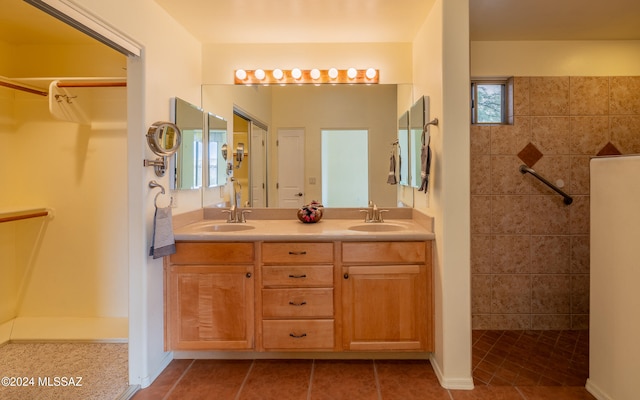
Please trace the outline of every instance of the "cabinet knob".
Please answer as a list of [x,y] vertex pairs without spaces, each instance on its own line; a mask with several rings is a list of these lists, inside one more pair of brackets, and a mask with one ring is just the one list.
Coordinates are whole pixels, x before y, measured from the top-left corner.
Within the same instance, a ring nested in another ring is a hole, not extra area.
[[247,278],[251,278],[252,274],[249,272],[247,272],[246,275]]
[[346,273],[343,275],[344,279],[349,279],[349,275],[350,274]]

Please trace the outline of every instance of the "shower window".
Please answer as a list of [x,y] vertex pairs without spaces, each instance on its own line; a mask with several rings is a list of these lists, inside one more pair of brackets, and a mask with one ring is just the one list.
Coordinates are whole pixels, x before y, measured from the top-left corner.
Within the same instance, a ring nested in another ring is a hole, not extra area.
[[512,99],[513,91],[512,77],[508,79],[493,79],[489,80],[481,79],[476,79],[471,81],[471,100],[472,124],[506,124],[510,123],[510,110],[513,103]]

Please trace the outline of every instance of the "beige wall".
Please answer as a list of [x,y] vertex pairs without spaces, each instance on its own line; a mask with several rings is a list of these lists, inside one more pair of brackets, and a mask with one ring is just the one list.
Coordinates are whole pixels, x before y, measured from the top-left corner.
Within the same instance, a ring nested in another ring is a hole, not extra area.
[[442,384],[450,388],[472,388],[471,369],[471,352],[469,238],[469,138],[468,134],[469,118],[467,110],[469,102],[468,1],[440,1],[436,2],[413,44],[414,96],[428,95],[430,99],[430,118],[438,117],[440,126],[431,128],[431,140],[433,156],[429,194],[414,191],[415,207],[424,209],[435,218],[436,245],[434,254],[436,323],[436,349],[433,364]]
[[640,41],[521,41],[471,42],[471,76],[619,76],[640,75]]

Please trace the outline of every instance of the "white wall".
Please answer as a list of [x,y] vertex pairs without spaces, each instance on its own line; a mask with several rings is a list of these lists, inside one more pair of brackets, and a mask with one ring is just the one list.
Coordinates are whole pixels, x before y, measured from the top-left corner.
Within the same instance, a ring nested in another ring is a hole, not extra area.
[[[128,180],[129,254],[130,324],[129,347],[130,383],[145,386],[150,384],[171,359],[171,355],[164,352],[163,287],[162,261],[148,258],[154,208],[153,199],[156,193],[148,188],[148,181],[156,179],[168,187],[168,177],[159,180],[150,168],[142,168],[143,159],[155,156],[147,148],[144,135],[149,125],[156,121],[169,119],[169,98],[176,96],[195,104],[199,104],[202,78],[201,45],[192,36],[152,0],[129,1],[75,0],[78,4],[139,43],[143,49],[143,58],[129,60],[127,69],[128,81],[129,126],[128,139]],[[181,210],[200,208],[200,199],[179,198]]]
[[640,41],[507,41],[485,42],[471,42],[471,76],[477,77],[488,76],[640,76]]
[[413,58],[414,94],[416,100],[422,94],[430,97],[430,119],[439,118],[439,126],[431,128],[432,161],[431,168],[431,179],[428,196],[416,190],[414,194],[414,207],[423,209],[434,218],[436,238],[434,256],[435,313],[436,347],[433,364],[442,385],[449,388],[469,389],[473,387],[471,373],[470,255],[469,132],[469,65],[468,0],[437,0],[432,10],[413,43]]

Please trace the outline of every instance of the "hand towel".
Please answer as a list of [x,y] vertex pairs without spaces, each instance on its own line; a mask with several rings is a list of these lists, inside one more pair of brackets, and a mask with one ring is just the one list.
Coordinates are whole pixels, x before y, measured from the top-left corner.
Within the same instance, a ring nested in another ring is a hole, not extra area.
[[171,207],[160,208],[156,207],[154,218],[154,229],[152,238],[152,242],[149,255],[155,259],[176,253],[176,249],[172,226],[172,214]]
[[390,169],[388,175],[387,183],[393,185],[397,184],[396,175],[396,167],[395,158],[393,154],[392,154],[390,158]]
[[429,140],[425,140],[427,141],[423,144],[421,150],[421,176],[422,182],[419,191],[423,191],[426,193],[428,189],[430,171],[431,157],[431,150],[429,144]]

